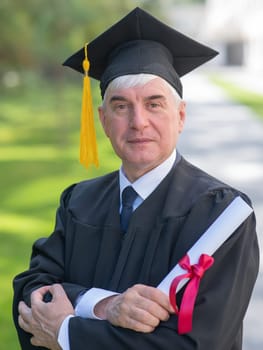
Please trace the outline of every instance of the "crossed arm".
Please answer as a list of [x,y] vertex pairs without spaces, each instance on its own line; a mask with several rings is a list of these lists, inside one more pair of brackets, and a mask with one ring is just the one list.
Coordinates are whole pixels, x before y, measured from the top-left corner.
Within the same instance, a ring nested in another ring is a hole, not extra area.
[[[143,285],[135,285],[123,293],[106,298],[97,304],[94,311],[99,318],[106,320],[113,325],[133,330],[138,332],[149,333],[153,331],[158,326],[160,322],[168,320],[170,315],[173,311],[168,298],[165,294],[156,288]],[[31,296],[31,309],[22,301],[19,304],[19,326],[27,332],[32,334],[31,340],[31,344],[35,346],[42,346],[52,350],[57,350],[61,349],[57,339],[61,325],[65,318],[70,315],[74,315],[74,309],[62,286],[58,284],[53,284],[55,285],[42,287],[34,291]],[[46,304],[43,300],[43,296],[48,292],[52,293],[52,300]]]

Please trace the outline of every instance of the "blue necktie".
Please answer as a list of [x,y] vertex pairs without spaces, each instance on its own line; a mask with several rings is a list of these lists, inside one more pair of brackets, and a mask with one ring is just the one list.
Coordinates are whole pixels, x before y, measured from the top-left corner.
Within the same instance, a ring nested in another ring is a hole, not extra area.
[[129,224],[130,218],[132,214],[133,210],[133,204],[137,196],[137,194],[135,190],[130,186],[129,186],[125,188],[122,193],[122,208],[120,216],[121,227],[123,232],[126,232]]

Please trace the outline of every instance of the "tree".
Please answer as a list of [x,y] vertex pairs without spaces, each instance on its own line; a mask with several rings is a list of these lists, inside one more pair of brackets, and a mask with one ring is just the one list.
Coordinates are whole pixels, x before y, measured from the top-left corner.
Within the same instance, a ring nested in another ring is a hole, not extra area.
[[94,1],[80,0],[22,0],[2,0],[0,4],[0,26],[1,38],[0,49],[1,65],[2,69],[10,68],[37,69],[43,68],[47,73],[49,68],[53,75],[53,68],[58,62],[62,62],[65,57],[76,50],[84,43],[91,40],[99,33],[136,6],[140,5],[147,10],[157,12],[161,1],[159,0],[146,0],[142,1],[130,0],[115,0],[111,1],[99,0]]

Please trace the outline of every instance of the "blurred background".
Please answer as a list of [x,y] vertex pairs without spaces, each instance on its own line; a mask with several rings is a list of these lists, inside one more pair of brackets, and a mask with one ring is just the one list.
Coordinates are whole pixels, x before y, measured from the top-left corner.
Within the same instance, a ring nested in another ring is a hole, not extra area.
[[[49,235],[54,225],[54,217],[61,191],[70,184],[114,170],[120,165],[119,160],[115,156],[97,121],[96,125],[100,162],[100,167],[85,169],[78,162],[80,112],[82,88],[82,76],[60,65],[70,55],[136,6],[141,7],[177,29],[217,49],[221,53],[215,60],[183,80],[189,115],[186,131],[180,146],[181,152],[197,165],[246,192],[253,200],[258,220],[259,241],[262,247],[263,196],[262,192],[263,174],[263,64],[263,2],[259,0],[165,0],[95,0],[0,0],[0,181],[0,283],[1,287],[0,308],[0,349],[19,350],[11,316],[12,280],[15,275],[27,268],[33,241],[39,237]],[[245,322],[244,350],[262,350],[263,341],[261,317],[263,313],[263,269],[261,264],[259,276]],[[101,103],[97,82],[92,82],[94,110]]]

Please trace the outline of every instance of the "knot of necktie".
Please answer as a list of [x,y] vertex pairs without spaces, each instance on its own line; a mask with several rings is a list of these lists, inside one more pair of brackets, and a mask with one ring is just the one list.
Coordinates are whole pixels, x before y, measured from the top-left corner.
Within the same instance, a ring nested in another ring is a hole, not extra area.
[[137,196],[137,195],[136,191],[131,187],[133,186],[129,186],[125,188],[122,193],[122,208],[120,217],[121,227],[124,232],[126,232],[129,224],[130,218],[132,214],[133,210],[133,204]]

